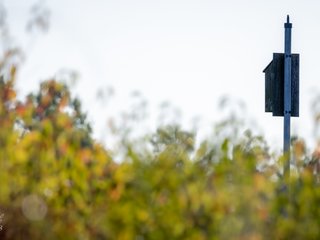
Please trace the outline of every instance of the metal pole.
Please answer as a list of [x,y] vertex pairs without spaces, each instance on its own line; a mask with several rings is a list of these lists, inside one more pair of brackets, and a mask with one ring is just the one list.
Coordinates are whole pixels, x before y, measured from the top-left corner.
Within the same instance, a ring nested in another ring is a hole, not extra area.
[[284,170],[284,176],[287,177],[290,175],[290,128],[291,106],[291,35],[292,23],[291,25],[289,18],[289,14],[287,17],[287,21],[284,25],[285,29],[285,48],[284,71],[284,145],[283,149],[285,157]]

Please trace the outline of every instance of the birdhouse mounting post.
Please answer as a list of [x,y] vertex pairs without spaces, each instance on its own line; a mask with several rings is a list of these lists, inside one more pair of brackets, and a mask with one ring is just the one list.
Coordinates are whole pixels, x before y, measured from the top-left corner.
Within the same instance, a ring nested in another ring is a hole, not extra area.
[[299,67],[300,59],[299,54],[291,54],[291,37],[292,23],[290,23],[289,14],[285,23],[284,24],[285,31],[284,46],[284,53],[273,53],[273,58],[272,60],[263,71],[265,74],[265,112],[271,112],[274,117],[284,117],[283,144],[283,151],[285,162],[284,161],[283,173],[284,177],[288,177],[290,174],[290,143],[291,139],[290,134],[290,121],[291,117],[299,117]]
[[285,31],[285,52],[284,57],[285,55],[284,64],[284,142],[283,149],[285,157],[284,170],[284,175],[285,177],[290,175],[290,127],[291,109],[292,111],[291,104],[291,63],[292,63],[291,58],[291,34],[292,24],[290,23],[289,14],[287,17],[287,21],[284,25]]

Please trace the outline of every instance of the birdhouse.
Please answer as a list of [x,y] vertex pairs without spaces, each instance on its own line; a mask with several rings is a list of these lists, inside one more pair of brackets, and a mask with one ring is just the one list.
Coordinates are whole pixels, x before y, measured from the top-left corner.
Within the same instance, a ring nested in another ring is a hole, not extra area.
[[[273,53],[273,59],[267,66],[263,71],[265,74],[265,112],[272,112],[274,116],[284,116],[284,53]],[[291,57],[291,116],[295,117],[299,117],[299,54],[292,54]]]

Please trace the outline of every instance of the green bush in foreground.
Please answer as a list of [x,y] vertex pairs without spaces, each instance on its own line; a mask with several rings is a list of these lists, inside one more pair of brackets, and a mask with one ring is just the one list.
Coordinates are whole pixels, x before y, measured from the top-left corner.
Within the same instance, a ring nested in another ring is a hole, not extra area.
[[[302,142],[298,140],[293,143],[293,155],[298,165],[290,179],[283,179],[280,172],[282,160],[271,157],[263,138],[252,136],[248,131],[236,137],[232,135],[225,136],[217,134],[215,139],[204,141],[197,147],[194,143],[194,134],[182,130],[177,126],[162,127],[146,140],[138,142],[123,139],[121,161],[114,161],[111,153],[92,139],[90,126],[81,110],[80,101],[72,98],[68,89],[65,85],[52,80],[42,83],[38,93],[29,95],[25,101],[17,101],[13,80],[16,72],[12,71],[11,79],[0,82],[0,213],[2,217],[0,239],[200,239],[320,239],[320,194],[317,171],[317,160],[305,163],[305,148]],[[222,128],[237,128],[233,121],[226,121]]]

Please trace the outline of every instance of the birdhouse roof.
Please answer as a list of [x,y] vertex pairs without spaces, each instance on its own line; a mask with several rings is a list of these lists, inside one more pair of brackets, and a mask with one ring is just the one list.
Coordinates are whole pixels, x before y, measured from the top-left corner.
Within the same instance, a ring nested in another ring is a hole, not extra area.
[[265,68],[263,71],[264,74],[266,71],[270,66],[273,62],[273,59]]

